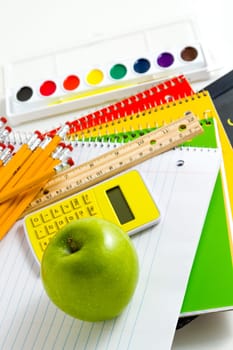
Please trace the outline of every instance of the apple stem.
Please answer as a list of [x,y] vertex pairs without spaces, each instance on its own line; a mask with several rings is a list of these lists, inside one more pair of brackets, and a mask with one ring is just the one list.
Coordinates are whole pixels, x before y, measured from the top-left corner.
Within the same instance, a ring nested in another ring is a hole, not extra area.
[[71,252],[72,253],[73,253],[79,250],[80,248],[77,243],[77,242],[74,241],[72,237],[69,237],[67,240],[67,242],[70,248]]

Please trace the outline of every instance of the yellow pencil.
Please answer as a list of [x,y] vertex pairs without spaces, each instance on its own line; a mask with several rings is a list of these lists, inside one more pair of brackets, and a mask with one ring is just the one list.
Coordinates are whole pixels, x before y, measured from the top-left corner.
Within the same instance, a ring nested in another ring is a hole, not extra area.
[[[46,138],[42,143],[31,155],[24,163],[15,175],[11,177],[6,186],[0,192],[0,196],[6,196],[5,200],[11,198],[15,195],[20,193],[23,189],[27,189],[30,185],[31,180],[36,176],[34,175],[39,173],[38,178],[42,177],[44,181],[47,179],[48,171],[49,173],[54,169],[51,169],[51,163],[55,166],[60,163],[60,159],[55,155],[54,157],[43,153],[44,151],[43,147],[46,147],[51,140],[51,138]],[[43,161],[41,161],[41,156],[43,156]],[[39,181],[36,180],[38,185]],[[53,164],[53,159],[55,161]],[[8,194],[13,193],[13,195]],[[60,147],[57,148],[60,150]]]
[[[0,203],[18,194],[23,191],[24,192],[32,186],[38,185],[43,181],[47,180],[54,175],[56,171],[53,169],[45,169],[46,172],[43,171],[44,163],[47,162],[47,159],[56,159],[63,149],[66,146],[62,144],[56,147],[54,156],[52,153],[52,157],[48,156],[43,147],[46,147],[50,141],[50,138],[46,138],[48,139],[43,140],[41,144],[24,163],[17,173],[11,178],[5,187],[0,193],[1,198]],[[60,159],[56,164],[60,163]],[[34,175],[39,173],[39,175]]]
[[[19,182],[25,182],[25,179],[28,178],[34,177],[34,174],[41,170],[41,167],[49,156],[49,152],[47,148],[51,142],[52,138],[48,137],[43,138],[45,139],[41,138],[41,142],[38,146],[26,160],[22,165],[15,175],[9,180],[5,187],[0,193],[0,195],[8,191],[13,191],[15,186],[17,186]],[[43,176],[44,180],[46,180],[46,175],[45,177]],[[24,187],[22,183],[21,185]],[[63,147],[62,145],[61,148]]]
[[35,132],[34,134],[28,142],[27,144],[23,144],[20,148],[3,168],[1,171],[0,187],[0,191],[3,187],[5,187],[8,182],[14,174],[16,174],[22,165],[26,160],[32,153],[35,145],[35,142],[37,142],[39,135],[38,137],[38,132]]
[[3,192],[7,190],[8,189],[12,188],[26,176],[30,176],[29,172],[34,163],[35,162],[36,162],[40,155],[43,150],[42,147],[42,143],[40,143],[44,139],[39,137],[38,140],[38,142],[39,144],[28,157],[25,161],[20,167],[16,173],[12,176],[4,187]]
[[3,127],[5,128],[0,128],[0,138],[1,142],[4,142],[8,137],[12,131],[11,127],[7,126]]
[[55,176],[56,171],[57,170],[53,169],[45,173],[41,175],[41,174],[30,179],[25,183],[21,183],[9,189],[8,191],[6,190],[0,192],[0,203],[2,203],[8,200],[9,199],[11,199],[21,193],[27,192],[32,190],[33,188],[37,187],[46,181],[47,182],[54,174]]
[[62,129],[59,130],[57,134],[52,137],[52,138],[47,135],[41,145],[37,148],[23,165],[14,178],[7,185],[8,188],[15,186],[19,181],[24,180],[28,178],[34,177],[35,173],[39,172],[39,176],[44,177],[41,168],[47,160],[52,154],[54,152],[58,152],[59,155],[60,149],[65,148],[61,142],[62,138],[69,128],[66,124]]
[[0,130],[4,127],[7,122],[7,119],[5,117],[1,116],[0,119]]
[[[22,213],[34,198],[40,190],[47,182],[46,180],[45,182],[39,185],[32,190],[26,193],[17,195],[16,197],[11,198],[0,205],[0,240],[6,235],[8,231],[11,227],[17,220]],[[44,164],[44,170],[50,168],[57,165],[60,161],[59,159],[54,160],[49,158]]]
[[[2,239],[8,231],[9,229],[15,222],[38,193],[43,185],[47,183],[47,179],[43,184],[26,193],[25,195],[19,195],[13,198],[6,201],[0,205],[0,239]],[[69,129],[69,125],[65,125],[64,127],[60,129],[58,133],[53,137],[51,141],[45,148],[41,154],[44,157],[40,156],[35,166],[33,166],[31,170],[26,173],[24,180],[29,179],[32,172],[35,173],[39,167],[41,175],[49,169],[54,168],[60,161],[60,159],[53,159],[50,155],[55,149],[61,140],[62,137],[66,134]],[[27,149],[24,149],[24,154]],[[8,180],[12,177],[9,177],[8,179]]]
[[11,160],[4,168],[4,172],[1,172],[0,190],[7,186],[9,188],[14,186],[18,181],[23,179],[25,173],[27,177],[35,174],[34,173],[40,166],[44,164],[48,157],[55,149],[63,137],[67,132],[69,130],[69,126],[67,124],[57,132],[58,133],[51,138],[48,135],[45,140],[46,144],[38,148],[33,152],[35,148],[35,142],[37,147],[40,141],[41,141],[41,137],[40,133],[36,132],[37,140],[31,139],[28,144],[24,144],[14,156]]
[[58,130],[57,134],[54,135],[51,140],[49,144],[45,147],[44,151],[45,152],[43,153],[48,155],[52,153],[67,133],[69,130],[69,126],[67,122],[62,128]]
[[[1,191],[0,194],[0,203],[2,203],[18,195],[18,194],[30,191],[37,187],[43,183],[47,182],[56,174],[58,170],[57,170],[56,166],[53,169],[48,169],[48,171],[37,176],[31,177],[28,180],[13,187],[8,190]],[[72,159],[68,157],[66,165],[61,167],[65,167],[67,165],[71,167],[74,163]],[[58,160],[57,163],[56,165],[59,164]]]
[[10,144],[11,145],[5,146],[4,144],[0,144],[0,167],[2,167],[6,162],[12,154],[13,150],[14,150],[14,146]]
[[0,205],[0,209],[1,211],[2,207],[7,205],[6,209],[4,209],[4,213],[1,218],[0,223],[0,240],[3,239],[9,230],[18,219],[22,213],[34,198],[40,190],[40,186],[25,195],[20,195],[15,198],[15,199],[7,201]]
[[[12,226],[20,217],[24,211],[31,202],[48,181],[44,181],[46,182],[40,184],[36,186],[31,190],[23,194],[18,195],[12,199],[10,199],[1,204],[0,205],[0,241],[4,237]],[[51,159],[44,163],[44,170],[52,166],[54,169],[59,162],[59,159],[53,159],[51,163]]]

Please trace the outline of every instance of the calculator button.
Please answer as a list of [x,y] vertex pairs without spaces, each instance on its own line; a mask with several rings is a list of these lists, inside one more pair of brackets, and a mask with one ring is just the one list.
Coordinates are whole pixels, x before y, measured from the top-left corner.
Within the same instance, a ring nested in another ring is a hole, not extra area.
[[53,223],[50,223],[45,226],[47,230],[48,234],[52,234],[56,232],[57,230],[57,226],[55,222],[51,222]]
[[34,215],[31,220],[32,221],[32,225],[35,227],[41,225],[42,223],[42,221],[40,215],[38,214],[39,215]]
[[30,237],[34,245],[34,250],[39,257],[40,261],[46,248],[49,243],[51,238],[61,229],[67,224],[79,219],[94,216],[101,216],[100,210],[96,201],[95,196],[91,191],[87,191],[73,196],[57,203],[47,207],[33,214],[30,218]]
[[44,251],[49,243],[50,239],[47,237],[43,238],[41,241],[40,239],[40,244],[42,251]]
[[87,211],[83,208],[79,209],[77,212],[78,218],[81,218],[89,216]]
[[45,229],[42,225],[41,227],[36,228],[34,231],[38,239],[40,239],[46,236],[47,234]]
[[95,207],[93,206],[95,205],[91,205],[87,206],[87,209],[90,216],[93,216],[97,214],[97,211]]
[[68,203],[65,203],[61,204],[62,209],[65,214],[71,212],[72,211],[72,207],[70,203],[66,202]]
[[52,219],[52,215],[50,211],[48,210],[44,210],[43,212],[42,210],[41,216],[44,222],[47,222],[51,220]]
[[56,223],[59,229],[63,227],[65,224],[66,226],[67,220],[66,222],[66,218],[63,217],[61,218],[57,220],[56,219]]
[[67,222],[68,221],[69,222],[71,222],[77,219],[77,215],[74,213],[75,214],[70,213],[72,214],[66,215]]
[[93,195],[92,197],[90,193],[84,193],[82,196],[82,198],[85,204],[89,204],[90,203],[93,201]]
[[57,206],[58,207],[51,208],[51,211],[54,218],[56,218],[62,215],[62,209],[61,208]]
[[79,208],[81,205],[78,197],[75,197],[71,199],[71,203],[72,203],[74,209]]

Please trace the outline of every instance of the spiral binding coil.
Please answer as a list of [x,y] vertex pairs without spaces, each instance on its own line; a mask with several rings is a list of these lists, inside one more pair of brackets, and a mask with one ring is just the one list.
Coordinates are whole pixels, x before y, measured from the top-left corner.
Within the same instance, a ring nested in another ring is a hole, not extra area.
[[[97,125],[93,126],[93,119],[90,123],[91,117],[83,117],[89,120],[88,124],[83,124],[80,131],[75,131],[72,129],[72,125],[77,124],[81,125],[82,121],[78,120],[72,121],[70,131],[66,137],[66,141],[71,143],[74,146],[81,142],[99,142],[124,143],[143,135],[161,126],[161,123],[157,121],[154,117],[147,117],[164,110],[170,109],[182,104],[187,103],[187,106],[190,101],[197,101],[205,97],[208,97],[208,92],[202,91],[183,98],[179,98],[170,102],[152,107],[153,108],[144,109],[135,113],[129,113],[124,108],[124,101],[118,103],[118,105],[122,103],[121,115],[119,113],[116,119],[111,113],[112,109],[116,108],[116,104],[95,112],[89,115],[96,116],[108,108],[109,112],[104,115],[104,120],[110,119],[110,115],[112,120],[99,124],[101,119],[98,119]],[[28,141],[32,135],[32,133],[12,130],[12,131],[6,138],[6,142],[18,146]],[[211,109],[203,110],[200,120],[208,122],[213,116],[213,112]],[[147,90],[142,97],[143,92],[132,97],[136,100],[139,95],[147,101],[148,101],[145,97],[149,92]],[[130,129],[129,125],[134,123],[138,118],[138,122],[137,128],[133,127]],[[162,84],[158,85],[160,86],[154,88],[150,94],[155,93],[159,88],[162,92],[161,88]],[[127,99],[128,106],[134,105],[132,98]],[[178,78],[172,80],[175,87],[177,85]],[[147,118],[150,120],[145,127],[144,122]],[[53,134],[55,129],[53,130],[44,134]],[[167,85],[163,84],[166,88],[170,91]],[[169,121],[170,122],[174,121],[171,117]],[[183,82],[182,78],[180,78],[179,82]],[[114,132],[109,132],[114,128]],[[127,125],[127,129],[123,127]],[[103,122],[103,116],[101,120]],[[100,135],[96,135],[97,132]],[[60,127],[56,129],[59,130]]]
[[[69,137],[68,136],[69,140],[73,147],[86,147],[90,146],[94,143],[96,147],[99,146],[99,147],[103,147],[103,145],[109,144],[109,147],[115,144],[116,146],[120,144],[126,143],[134,140],[139,137],[144,135],[152,131],[157,129],[157,127],[153,127],[155,128],[150,128],[138,130],[124,132],[115,134],[103,135],[96,137],[94,136],[87,139],[83,138],[78,140],[73,139],[73,140]],[[210,117],[205,116],[207,117],[204,119],[200,120],[200,123],[203,128],[205,132],[205,134],[208,133],[208,128],[209,128],[214,125],[213,119],[210,114]],[[186,142],[185,144],[186,148],[189,143],[187,142]],[[206,146],[203,142],[203,147]]]
[[[206,97],[206,102],[209,102],[209,96],[207,91],[203,91],[198,93],[164,104],[136,113],[114,119],[109,122],[87,128],[78,132],[68,134],[67,137],[70,142],[79,141],[96,141],[123,142],[129,141],[129,134],[131,139],[142,135],[163,125],[174,121],[176,113],[175,108],[181,105],[184,106],[183,111],[184,115],[192,107],[198,110],[198,116],[200,120],[206,120],[213,117],[213,112],[210,105],[206,110],[202,110],[200,100]],[[161,111],[164,115],[165,119],[161,119]],[[184,109],[187,103],[187,110]],[[155,116],[158,112],[158,118]],[[194,102],[191,107],[189,105]],[[179,112],[179,118],[181,115]]]

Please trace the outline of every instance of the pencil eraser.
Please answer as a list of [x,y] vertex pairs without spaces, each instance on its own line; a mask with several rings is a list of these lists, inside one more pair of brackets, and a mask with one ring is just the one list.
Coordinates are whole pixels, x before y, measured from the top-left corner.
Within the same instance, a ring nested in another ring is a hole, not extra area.
[[38,130],[36,130],[35,129],[34,134],[38,135],[38,137],[42,135],[42,133]]
[[68,158],[66,161],[67,165],[72,166],[75,164],[72,158]]
[[67,145],[63,142],[61,142],[57,145],[60,147],[65,148],[66,146]]
[[73,148],[71,144],[67,144],[69,145],[65,145],[67,146],[65,147],[71,151],[73,151]]
[[4,143],[0,143],[0,149],[2,150],[6,148],[6,145]]
[[9,152],[13,152],[13,151],[15,147],[11,144],[10,144],[6,147],[11,151]]
[[0,121],[5,124],[7,123],[7,119],[6,118],[2,116],[1,118],[0,116]]
[[13,129],[9,126],[6,126],[5,129],[7,131],[10,133],[12,130]]

